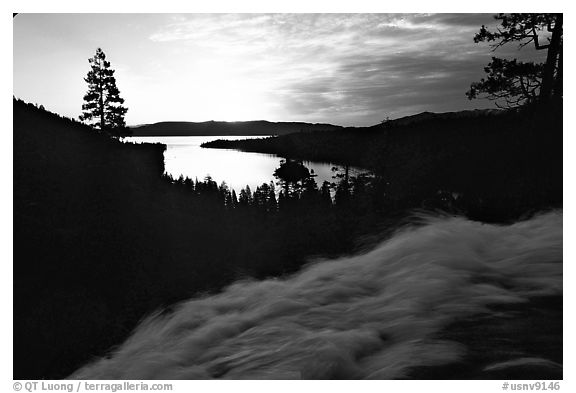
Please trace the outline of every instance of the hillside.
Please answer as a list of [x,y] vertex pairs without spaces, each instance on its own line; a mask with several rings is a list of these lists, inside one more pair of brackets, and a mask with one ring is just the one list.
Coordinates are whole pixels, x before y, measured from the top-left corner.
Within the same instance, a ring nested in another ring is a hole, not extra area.
[[145,125],[136,126],[130,128],[134,136],[188,136],[237,135],[241,136],[258,135],[283,135],[296,132],[323,131],[328,131],[340,129],[343,127],[327,124],[315,124],[299,122],[272,122],[261,121],[228,122],[218,121],[196,122],[163,122]]
[[18,100],[13,101],[14,164],[14,379],[57,379],[65,377],[94,357],[103,355],[111,348],[124,340],[140,319],[160,308],[201,293],[216,291],[238,277],[258,277],[277,276],[295,271],[307,261],[310,255],[337,255],[352,250],[355,230],[366,231],[370,226],[361,221],[337,220],[336,212],[324,210],[303,215],[293,212],[263,215],[260,211],[251,208],[230,210],[225,207],[217,184],[212,181],[198,181],[191,190],[162,177],[164,144],[124,144],[75,121],[59,116]]
[[[163,145],[127,145],[99,134],[88,127],[18,101],[14,103],[14,378],[60,378],[95,352],[103,350],[120,339],[124,330],[159,299],[153,294],[148,305],[142,303],[131,309],[125,307],[133,296],[143,296],[140,276],[153,267],[146,259],[146,253],[158,252],[143,241],[152,230],[151,219],[156,213],[144,208],[148,203],[141,195],[150,194],[151,207],[158,206],[158,193],[150,193],[160,185],[160,177],[163,172]],[[160,284],[151,293],[165,292]]]
[[388,127],[393,126],[395,127],[400,126],[404,126],[429,121],[435,119],[461,119],[465,118],[469,119],[488,116],[504,114],[505,110],[489,109],[480,110],[468,110],[453,112],[436,113],[430,112],[424,112],[414,115],[407,116],[400,118],[386,121],[382,124]]
[[341,178],[334,201],[322,199],[319,190],[305,190],[301,198],[278,200],[277,209],[268,210],[256,192],[250,203],[225,204],[222,189],[212,181],[174,182],[162,177],[164,145],[126,145],[73,121],[15,100],[13,104],[14,124],[14,379],[55,379],[65,377],[96,356],[104,356],[110,348],[124,341],[140,319],[157,309],[201,293],[212,293],[239,278],[277,277],[297,271],[311,259],[336,257],[364,249],[366,245],[388,236],[415,208],[438,209],[461,213],[478,220],[506,222],[549,207],[562,207],[562,115],[554,110],[473,119],[438,119],[405,127],[376,127],[325,132],[298,133],[269,139],[252,148],[273,149],[278,153],[371,168],[377,176],[372,179],[350,179],[350,186]]
[[202,144],[207,148],[222,148],[273,154],[283,157],[355,166],[374,171],[381,184],[380,198],[389,200],[394,209],[425,207],[432,196],[455,195],[454,205],[458,206],[460,212],[480,220],[499,221],[510,219],[537,209],[562,206],[562,107],[537,107],[518,112],[512,111],[470,111],[441,114],[425,113],[365,128],[345,128],[331,132],[300,133],[268,138],[230,141],[219,140]]

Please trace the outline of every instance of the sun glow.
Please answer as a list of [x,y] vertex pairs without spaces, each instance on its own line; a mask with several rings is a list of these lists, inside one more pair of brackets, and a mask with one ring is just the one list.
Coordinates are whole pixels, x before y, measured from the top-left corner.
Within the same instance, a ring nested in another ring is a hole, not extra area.
[[204,69],[194,78],[189,81],[190,95],[186,95],[180,99],[187,100],[189,105],[194,109],[196,116],[209,120],[236,121],[264,119],[268,117],[263,91],[248,78],[237,75],[227,75],[216,69]]
[[[36,102],[57,113],[74,118],[80,114],[86,87],[84,79],[89,68],[87,60],[98,46],[104,50],[116,74],[117,85],[128,109],[126,123],[132,125],[169,121],[233,121],[254,120],[319,122],[353,126],[378,124],[385,115],[395,118],[424,111],[441,112],[494,106],[489,101],[470,101],[463,95],[473,81],[481,78],[483,68],[492,55],[489,45],[476,45],[470,40],[481,25],[493,23],[491,14],[430,14],[178,14],[19,14],[14,23],[14,95],[27,101]],[[521,57],[523,61],[544,61],[544,52],[527,47],[520,51],[513,45],[500,52],[501,57]]]
[[171,86],[170,91],[176,106],[188,108],[185,113],[189,113],[189,117],[181,120],[196,121],[216,120],[221,121],[239,121],[267,119],[271,116],[266,100],[267,86],[265,80],[258,80],[257,76],[248,69],[240,67],[241,61],[233,58],[229,58],[216,61],[193,61],[187,69],[180,71],[178,86]]
[[[120,88],[127,92],[126,97],[127,104],[134,111],[130,114],[135,118],[145,119],[148,123],[166,120],[199,122],[212,120],[223,121],[271,120],[276,118],[274,101],[269,99],[270,91],[275,88],[265,79],[246,68],[235,66],[239,61],[232,59],[217,61],[201,61],[192,58],[186,67],[150,72],[147,78],[134,79],[128,73],[119,76],[124,83]],[[150,102],[155,102],[154,111],[150,111]],[[138,91],[139,95],[129,95],[133,91]]]

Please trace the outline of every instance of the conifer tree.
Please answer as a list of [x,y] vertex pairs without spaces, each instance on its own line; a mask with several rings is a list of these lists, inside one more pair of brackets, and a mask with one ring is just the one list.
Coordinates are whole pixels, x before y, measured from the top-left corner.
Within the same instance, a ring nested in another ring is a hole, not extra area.
[[84,79],[88,84],[88,91],[83,98],[85,102],[82,106],[83,113],[80,116],[80,120],[91,124],[103,130],[119,135],[125,131],[125,125],[124,116],[128,109],[123,106],[124,100],[120,96],[114,75],[115,70],[110,68],[110,64],[101,48],[98,48],[95,55],[88,60],[92,68]]
[[492,45],[493,51],[509,43],[517,42],[520,49],[532,43],[536,50],[547,50],[546,62],[541,64],[518,61],[517,59],[509,60],[493,57],[491,63],[484,69],[488,77],[472,84],[470,90],[466,93],[469,99],[481,97],[501,101],[503,105],[497,104],[497,106],[515,107],[538,102],[561,99],[562,95],[563,65],[563,14],[535,14],[521,13],[505,14],[501,13],[495,15],[495,19],[500,21],[500,26],[494,31],[490,31],[484,24],[474,38],[474,42],[496,42]]
[[274,183],[272,180],[270,183],[268,201],[269,210],[275,212],[277,209],[277,204],[276,193]]

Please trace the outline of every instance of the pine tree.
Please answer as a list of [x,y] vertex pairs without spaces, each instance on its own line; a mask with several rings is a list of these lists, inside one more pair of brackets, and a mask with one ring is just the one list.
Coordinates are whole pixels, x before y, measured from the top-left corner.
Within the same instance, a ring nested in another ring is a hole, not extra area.
[[[544,102],[561,99],[562,95],[563,65],[563,14],[537,14],[519,13],[505,14],[502,13],[495,15],[495,19],[500,21],[500,26],[494,31],[489,31],[484,24],[474,38],[474,42],[496,42],[492,45],[493,51],[507,44],[517,42],[520,49],[532,43],[535,49],[547,51],[546,62],[541,64],[519,61],[515,58],[511,61],[494,57],[484,70],[488,74],[487,78],[472,84],[470,90],[466,93],[469,99],[481,97],[503,102],[497,106],[515,107],[536,102]],[[547,42],[543,43],[544,38]]]
[[116,85],[116,80],[114,76],[115,70],[110,68],[110,62],[106,61],[106,57],[101,48],[98,48],[94,57],[88,60],[92,68],[84,79],[88,84],[88,91],[83,98],[85,102],[82,106],[83,113],[79,116],[81,121],[89,122],[102,130],[114,133],[118,135],[125,131],[125,125],[124,116],[128,109],[123,106],[124,100],[120,97],[120,93]]
[[277,205],[276,193],[274,183],[273,181],[270,181],[269,193],[268,198],[268,210],[273,212],[277,211],[278,203]]

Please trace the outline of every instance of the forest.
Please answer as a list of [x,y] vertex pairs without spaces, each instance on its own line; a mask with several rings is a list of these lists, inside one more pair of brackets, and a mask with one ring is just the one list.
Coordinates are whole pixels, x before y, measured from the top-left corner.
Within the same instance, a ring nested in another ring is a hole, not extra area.
[[[422,210],[464,215],[473,219],[502,223],[562,205],[561,107],[540,107],[495,118],[436,121],[396,128],[383,125],[370,128],[295,134],[257,141],[237,142],[237,148],[275,153],[282,157],[273,175],[276,181],[251,190],[247,187],[237,193],[211,179],[174,179],[163,174],[163,145],[129,145],[80,123],[14,99],[14,251],[14,348],[14,379],[61,378],[123,341],[140,320],[150,313],[190,297],[216,292],[237,279],[283,277],[315,259],[353,254],[389,236],[399,227],[412,221],[414,213]],[[317,186],[312,173],[303,165],[303,160],[326,160],[340,165],[334,170],[334,182]],[[370,169],[373,173],[353,176],[346,170],[351,164]]]
[[527,106],[497,113],[488,112],[473,116],[433,116],[423,121],[411,122],[392,121],[365,128],[349,128],[327,132],[296,133],[261,139],[219,140],[202,144],[208,148],[222,148],[273,154],[297,160],[309,160],[336,163],[342,168],[353,166],[369,169],[373,174],[366,185],[364,179],[353,179],[348,181],[361,182],[362,193],[369,195],[372,203],[368,208],[386,216],[412,209],[436,209],[465,215],[473,219],[492,222],[506,222],[541,209],[559,207],[562,203],[562,106],[556,103]]
[[[159,375],[147,354],[155,352],[161,360],[172,350],[180,352],[165,374],[207,378],[240,378],[248,366],[256,377],[285,377],[284,371],[299,370],[298,378],[520,378],[562,379],[563,347],[562,241],[563,172],[563,14],[496,14],[497,30],[484,26],[469,41],[488,43],[495,50],[509,44],[544,51],[530,61],[492,57],[484,68],[484,77],[459,94],[461,99],[485,98],[506,109],[435,114],[427,112],[366,127],[350,127],[294,122],[164,122],[128,128],[125,117],[129,109],[118,87],[114,70],[101,47],[90,60],[80,122],[45,110],[44,106],[13,99],[13,379],[65,379],[95,360],[115,360],[114,348],[136,353],[142,375]],[[279,161],[268,183],[236,190],[211,178],[175,178],[165,173],[165,144],[131,144],[123,138],[133,132],[138,135],[277,135],[267,138],[208,142],[203,147],[273,154]],[[308,94],[285,94],[289,101],[271,102],[282,111],[297,102],[293,119],[308,119],[311,103],[339,102],[343,90],[316,75],[315,68],[294,78],[310,89]],[[373,103],[377,116],[391,110],[389,100],[413,100],[394,102],[396,110],[410,111],[426,91],[418,86],[417,95],[378,90]],[[159,96],[167,107],[181,101],[184,120],[205,97],[201,91],[178,96],[189,88],[179,80],[173,94]],[[372,62],[361,63],[362,55],[347,66],[364,69],[349,91],[361,91],[372,82]],[[317,184],[307,161],[332,164],[333,180]],[[362,94],[348,95],[336,114],[348,125]],[[214,360],[201,374],[192,366],[182,375],[183,360],[206,356]],[[20,68],[44,63],[28,45],[21,47]],[[157,334],[146,335],[134,348],[131,332],[154,332],[140,322],[155,314]],[[157,54],[156,58],[132,63],[119,61],[119,77],[143,65],[155,67]],[[184,72],[163,73],[157,85],[172,86],[168,77],[187,77],[190,65],[179,56]],[[433,67],[445,60],[424,50],[412,62]],[[223,96],[215,96],[213,112],[225,118],[238,108],[222,106]],[[396,77],[384,60],[373,72],[390,82]],[[417,359],[401,372],[385,373],[386,365],[405,362],[397,359]],[[125,91],[128,97],[146,97],[145,82],[134,72],[142,90]],[[442,72],[433,74],[450,87],[456,74]],[[377,24],[396,33],[406,21]],[[24,75],[17,72],[21,86],[28,85],[37,68]],[[429,77],[428,69],[400,79],[409,86],[413,76]],[[182,332],[188,333],[189,353],[179,347]],[[265,374],[269,359],[275,360],[279,373]],[[334,80],[345,80],[347,73],[335,67]],[[269,74],[289,80],[281,66]],[[39,42],[23,28],[24,43]],[[198,347],[197,330],[210,331]],[[306,71],[304,55],[292,64]],[[390,45],[389,34],[382,34],[382,50]],[[369,59],[373,55],[361,32],[362,41]],[[206,82],[204,94],[215,91],[213,84]],[[318,49],[342,50],[322,43]],[[447,99],[440,93],[426,102]],[[268,104],[272,87],[260,102]],[[120,58],[118,48],[111,50],[115,60]],[[63,41],[59,35],[51,44],[56,46]],[[171,328],[170,341],[161,336]],[[205,349],[221,340],[211,353]],[[237,96],[249,103],[250,94]],[[400,58],[402,67],[412,64]]]
[[380,218],[369,212],[360,213],[367,205],[343,209],[337,193],[335,203],[328,197],[328,188],[314,189],[304,178],[289,186],[290,196],[275,201],[268,183],[253,192],[243,190],[235,200],[225,187],[210,180],[171,179],[163,175],[163,145],[136,145],[123,143],[78,122],[62,117],[16,99],[14,103],[14,242],[15,255],[14,276],[14,346],[14,377],[20,379],[62,378],[94,356],[104,355],[109,348],[121,342],[141,318],[153,311],[198,294],[213,292],[239,278],[280,276],[294,271],[312,259],[349,253],[361,246],[362,234],[378,232],[374,228],[384,224]]

